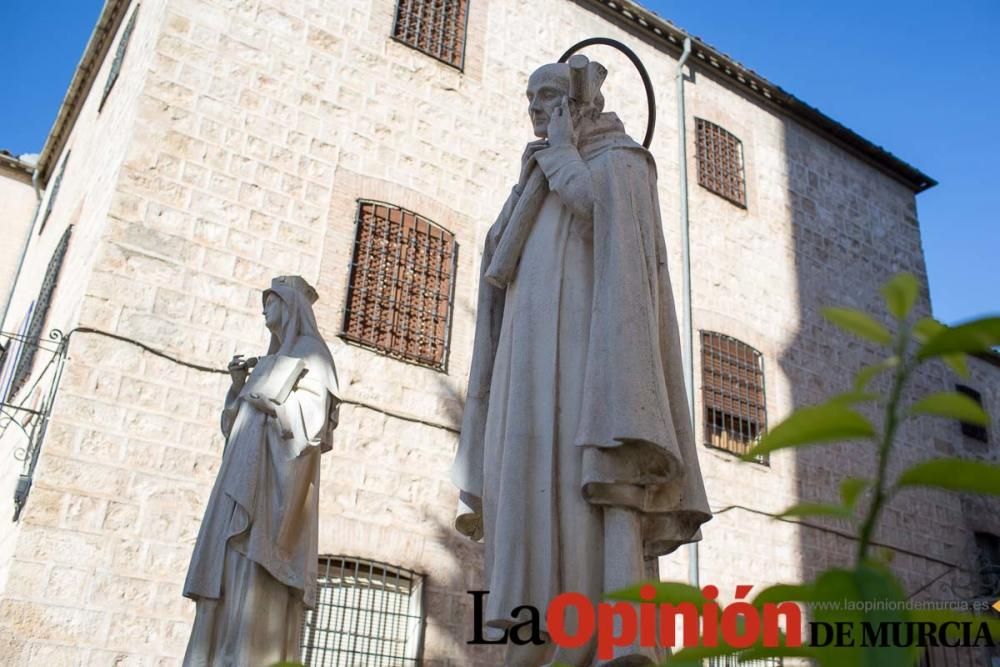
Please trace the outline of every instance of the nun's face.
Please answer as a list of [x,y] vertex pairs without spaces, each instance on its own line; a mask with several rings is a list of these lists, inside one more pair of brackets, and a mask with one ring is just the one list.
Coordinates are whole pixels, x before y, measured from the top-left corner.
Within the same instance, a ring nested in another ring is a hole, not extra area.
[[283,320],[284,314],[284,306],[283,301],[273,292],[267,295],[264,305],[263,313],[266,327],[272,331],[276,331],[280,330]]

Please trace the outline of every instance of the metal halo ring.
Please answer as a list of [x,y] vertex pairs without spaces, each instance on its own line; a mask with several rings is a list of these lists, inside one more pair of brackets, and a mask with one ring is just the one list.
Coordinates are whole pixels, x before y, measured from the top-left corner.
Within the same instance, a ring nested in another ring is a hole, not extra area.
[[559,59],[558,63],[564,63],[574,54],[584,48],[594,45],[606,45],[615,48],[627,56],[639,72],[646,92],[648,117],[646,133],[642,145],[648,149],[651,144],[655,127],[656,115],[655,97],[651,80],[647,71],[636,53],[623,43],[607,37],[594,37],[580,41],[568,49]]

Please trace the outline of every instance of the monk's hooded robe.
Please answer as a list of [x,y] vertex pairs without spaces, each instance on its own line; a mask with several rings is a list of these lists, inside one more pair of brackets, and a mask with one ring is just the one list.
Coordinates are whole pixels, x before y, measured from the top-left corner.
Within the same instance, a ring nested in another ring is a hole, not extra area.
[[[509,627],[513,608],[529,604],[544,612],[552,598],[563,592],[582,592],[596,601],[602,594],[603,553],[621,546],[603,543],[603,506],[621,506],[641,513],[643,555],[622,554],[622,558],[658,557],[700,537],[699,525],[711,518],[698,462],[683,379],[679,337],[657,197],[655,165],[651,154],[631,139],[615,114],[603,113],[581,133],[576,146],[549,146],[533,155],[547,179],[549,190],[522,251],[516,274],[504,290],[481,278],[473,356],[461,435],[451,477],[461,491],[456,529],[474,539],[484,538],[488,595],[484,618],[489,627]],[[516,186],[486,238],[481,275],[486,272],[520,194]]]
[[[333,359],[318,330],[310,302],[301,291],[275,283],[262,296],[275,292],[285,305],[280,339],[272,335],[268,354],[303,359],[306,372],[272,417],[230,391],[221,420],[226,442],[223,459],[196,542],[182,594],[196,602],[196,616],[184,661],[184,667],[246,667],[298,660],[303,608],[314,608],[317,584],[319,453],[329,451],[338,417],[337,379]],[[277,544],[293,488],[303,483],[309,489],[295,522],[294,540],[283,551]]]

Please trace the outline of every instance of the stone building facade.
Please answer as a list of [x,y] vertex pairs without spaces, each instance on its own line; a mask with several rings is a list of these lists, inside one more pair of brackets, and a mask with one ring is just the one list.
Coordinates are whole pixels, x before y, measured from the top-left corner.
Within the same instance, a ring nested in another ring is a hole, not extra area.
[[[660,115],[651,149],[658,161],[660,198],[675,290],[680,303],[680,207],[675,75],[684,33],[628,1],[560,0],[540,6],[521,0],[461,0],[461,52],[427,54],[427,44],[398,30],[406,0],[108,0],[40,159],[44,220],[38,218],[3,330],[20,331],[43,291],[54,251],[64,246],[43,329],[95,329],[71,334],[65,366],[40,448],[9,427],[0,443],[8,462],[28,445],[36,463],[20,517],[0,530],[0,659],[4,665],[177,665],[183,653],[194,608],[179,592],[221,453],[218,413],[228,378],[153,355],[130,340],[195,365],[222,369],[234,353],[258,354],[265,346],[259,292],[276,274],[302,274],[318,288],[317,318],[337,361],[344,398],[336,447],[322,461],[320,552],[422,581],[419,641],[425,666],[496,665],[496,654],[470,647],[471,599],[466,591],[481,586],[481,548],[451,530],[457,495],[448,478],[469,367],[481,242],[517,174],[523,144],[531,138],[523,91],[529,73],[584,37],[608,36],[630,44],[651,72]],[[842,335],[819,316],[821,305],[842,304],[882,312],[877,287],[896,271],[911,270],[921,281],[920,313],[931,312],[914,196],[933,181],[695,39],[685,85],[698,438],[718,445],[706,428],[704,331],[745,344],[763,381],[759,398],[767,418],[713,413],[714,424],[759,432],[796,408],[848,387],[853,370],[875,359],[876,350]],[[800,500],[833,499],[842,477],[871,474],[872,454],[859,444],[849,444],[748,463],[717,447],[700,448],[710,503],[718,511],[699,548],[700,582],[717,584],[727,597],[737,584],[764,585],[803,578],[854,553],[844,525],[777,523],[766,516]],[[360,201],[383,202],[412,212],[454,236],[445,355],[434,369],[344,339]],[[878,540],[896,550],[895,566],[911,591],[955,568],[973,570],[977,540],[1000,531],[980,500],[913,492],[889,509]],[[897,467],[942,452],[996,459],[997,426],[980,442],[963,435],[956,424],[927,420],[907,426]],[[647,118],[638,77],[622,55],[596,48],[592,55],[608,66],[607,103],[638,137]],[[698,182],[712,131],[738,155],[742,188],[725,198]],[[1000,412],[996,363],[975,359],[972,384],[995,415]],[[686,580],[691,553],[684,549],[660,562],[663,578]],[[24,469],[12,464],[0,471],[0,498],[12,498]],[[936,366],[920,378],[920,390],[938,389],[955,381]],[[32,394],[28,383],[6,399],[21,404]],[[31,380],[44,368],[39,351]]]
[[0,250],[0,297],[0,310],[6,305],[9,291],[13,284],[37,202],[32,180],[34,166],[31,156],[13,156],[8,151],[0,150],[0,217],[2,221],[0,229],[4,242]]

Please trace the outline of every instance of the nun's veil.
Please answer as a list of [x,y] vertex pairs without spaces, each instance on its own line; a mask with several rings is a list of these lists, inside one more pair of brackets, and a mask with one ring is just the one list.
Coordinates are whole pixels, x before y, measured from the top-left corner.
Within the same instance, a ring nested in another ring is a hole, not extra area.
[[334,362],[328,347],[319,332],[312,306],[318,297],[314,289],[300,276],[279,276],[272,281],[271,287],[263,291],[262,300],[266,303],[267,296],[272,293],[282,300],[284,311],[280,338],[272,333],[268,354],[302,358],[305,362],[308,376],[322,384],[331,395],[331,418],[335,419],[337,406],[339,402],[339,386]]

